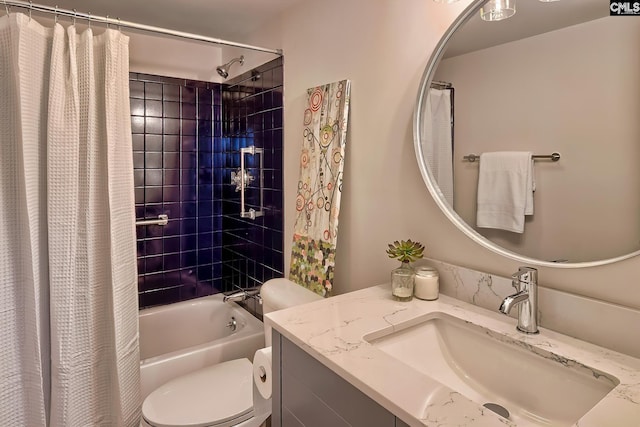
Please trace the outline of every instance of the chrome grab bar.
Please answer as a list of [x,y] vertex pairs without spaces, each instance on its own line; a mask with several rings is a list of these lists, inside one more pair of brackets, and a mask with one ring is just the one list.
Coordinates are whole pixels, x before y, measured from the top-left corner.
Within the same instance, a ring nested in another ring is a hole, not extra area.
[[137,226],[142,226],[155,225],[164,226],[168,225],[168,215],[164,214],[160,214],[157,219],[149,219],[139,220],[135,222],[136,227]]

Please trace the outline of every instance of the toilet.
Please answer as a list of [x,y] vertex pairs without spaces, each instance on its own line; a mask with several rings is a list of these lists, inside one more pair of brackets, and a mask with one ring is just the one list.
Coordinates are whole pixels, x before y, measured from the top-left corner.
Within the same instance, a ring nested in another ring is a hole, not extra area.
[[[144,401],[142,407],[143,422],[140,426],[163,427],[260,427],[271,413],[255,414],[253,400],[253,367],[250,359],[244,358],[229,361],[210,366],[171,380],[152,392]],[[295,283],[283,278],[269,280],[263,284],[260,291],[264,314],[286,308],[322,299],[322,297]],[[267,347],[271,346],[271,328],[265,325],[265,339]]]

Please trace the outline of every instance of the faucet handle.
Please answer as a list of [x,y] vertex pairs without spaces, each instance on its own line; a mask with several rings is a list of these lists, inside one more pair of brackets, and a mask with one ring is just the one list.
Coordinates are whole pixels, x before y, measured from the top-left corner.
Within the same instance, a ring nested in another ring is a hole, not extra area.
[[520,271],[511,275],[512,282],[512,286],[517,290],[519,290],[521,278],[522,273]]
[[518,271],[511,276],[512,280],[512,286],[518,290],[520,289],[520,284],[524,283],[528,285],[532,284],[537,284],[537,269],[530,267],[520,267]]

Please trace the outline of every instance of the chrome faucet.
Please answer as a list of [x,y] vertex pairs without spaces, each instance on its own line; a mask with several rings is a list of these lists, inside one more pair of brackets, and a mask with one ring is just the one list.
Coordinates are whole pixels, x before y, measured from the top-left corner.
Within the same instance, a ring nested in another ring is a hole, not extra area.
[[262,304],[262,300],[259,294],[260,288],[246,289],[241,288],[238,286],[234,286],[238,291],[228,294],[223,297],[223,302],[239,302],[244,301],[250,298],[256,300],[260,304]]
[[247,292],[245,290],[241,290],[224,296],[223,298],[223,302],[238,302],[246,300],[248,296]]
[[530,334],[534,334],[538,333],[537,318],[537,269],[526,267],[521,267],[518,272],[512,275],[512,285],[516,288],[517,293],[506,297],[502,302],[500,306],[499,311],[505,314],[509,314],[512,308],[517,305],[518,307],[518,322],[517,329],[522,332]]

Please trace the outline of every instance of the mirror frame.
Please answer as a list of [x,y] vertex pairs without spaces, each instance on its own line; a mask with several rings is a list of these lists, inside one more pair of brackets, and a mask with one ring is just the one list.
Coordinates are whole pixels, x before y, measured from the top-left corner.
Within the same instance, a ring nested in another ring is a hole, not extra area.
[[505,257],[525,264],[545,267],[562,268],[567,269],[592,267],[610,264],[631,258],[640,254],[640,249],[631,253],[616,257],[593,261],[570,263],[558,263],[536,259],[510,251],[491,241],[477,232],[460,217],[447,202],[426,162],[422,147],[422,132],[424,125],[422,118],[422,112],[434,74],[446,49],[447,44],[456,31],[472,17],[475,13],[479,13],[480,8],[487,0],[473,0],[453,22],[439,41],[429,59],[422,76],[415,105],[413,122],[414,144],[416,157],[421,174],[429,192],[440,209],[453,224],[469,238],[483,247],[495,253]]

